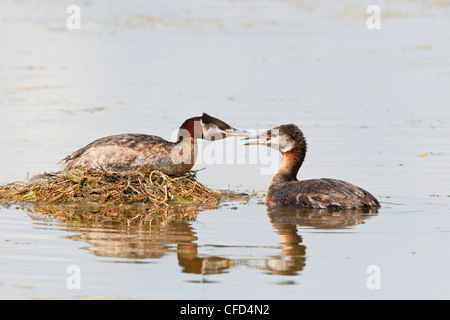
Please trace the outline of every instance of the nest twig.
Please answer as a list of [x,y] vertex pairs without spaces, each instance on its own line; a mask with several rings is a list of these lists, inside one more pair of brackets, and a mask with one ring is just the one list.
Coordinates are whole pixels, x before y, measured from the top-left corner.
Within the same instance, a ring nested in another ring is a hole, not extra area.
[[118,172],[114,171],[84,171],[76,170],[42,174],[24,182],[15,182],[0,186],[0,199],[4,201],[27,202],[53,204],[69,204],[125,206],[123,205],[145,204],[156,206],[167,206],[171,204],[217,204],[224,195],[216,191],[209,189],[197,181],[193,172],[180,176],[169,176],[159,171],[143,166],[131,171]]

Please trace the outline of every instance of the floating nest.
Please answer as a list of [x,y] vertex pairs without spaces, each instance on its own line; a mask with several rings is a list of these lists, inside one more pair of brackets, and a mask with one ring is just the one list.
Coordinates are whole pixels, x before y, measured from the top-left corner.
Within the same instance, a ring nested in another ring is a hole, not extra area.
[[196,180],[196,174],[192,172],[181,176],[169,176],[159,171],[144,166],[131,171],[120,172],[110,171],[85,171],[75,170],[41,174],[25,182],[16,182],[0,186],[0,200],[8,202],[22,202],[39,204],[76,205],[95,207],[131,207],[137,205],[151,207],[158,207],[183,204],[190,205],[207,205],[216,204],[227,195],[207,188]]

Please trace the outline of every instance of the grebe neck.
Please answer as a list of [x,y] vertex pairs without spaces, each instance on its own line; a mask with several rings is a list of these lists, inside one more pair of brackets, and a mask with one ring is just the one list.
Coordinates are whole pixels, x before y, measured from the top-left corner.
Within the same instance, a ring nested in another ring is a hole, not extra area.
[[302,143],[298,143],[294,145],[291,149],[283,153],[283,156],[281,164],[277,172],[274,176],[272,180],[274,182],[293,181],[297,180],[296,176],[300,168],[304,161],[306,153],[306,144],[303,140]]
[[201,117],[194,117],[186,120],[180,127],[178,133],[178,137],[177,142],[173,143],[171,149],[171,160],[174,164],[182,167],[181,171],[186,172],[190,171],[194,165],[196,161],[197,157],[197,143],[196,139],[202,137],[201,128]]

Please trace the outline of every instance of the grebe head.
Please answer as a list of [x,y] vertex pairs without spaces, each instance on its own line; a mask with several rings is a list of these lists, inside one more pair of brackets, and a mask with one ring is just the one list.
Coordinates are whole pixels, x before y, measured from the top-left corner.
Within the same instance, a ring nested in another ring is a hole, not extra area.
[[230,136],[248,136],[251,134],[243,130],[234,128],[229,125],[221,120],[213,117],[205,113],[200,117],[196,117],[186,120],[183,124],[180,129],[182,129],[179,133],[179,138],[184,134],[188,134],[192,137],[212,141],[224,139]]
[[202,132],[202,139],[210,141],[220,140],[226,138],[230,136],[249,136],[249,133],[243,130],[234,128],[219,119],[213,117],[205,113],[204,112],[201,118]]
[[245,143],[245,145],[265,145],[272,148],[284,153],[290,150],[295,146],[302,143],[302,146],[306,147],[306,142],[302,132],[296,125],[292,124],[288,124],[279,126],[264,132],[258,135],[245,138],[245,140],[252,139],[258,139],[258,141],[250,142]]

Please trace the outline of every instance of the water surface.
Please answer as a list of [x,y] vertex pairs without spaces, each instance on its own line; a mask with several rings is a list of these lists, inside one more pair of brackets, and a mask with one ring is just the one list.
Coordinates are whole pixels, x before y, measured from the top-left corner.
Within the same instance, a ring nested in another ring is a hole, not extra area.
[[[448,188],[449,172],[450,110],[449,106],[450,68],[450,4],[446,1],[380,3],[382,10],[382,30],[367,30],[366,9],[371,3],[350,0],[331,5],[320,1],[153,1],[145,4],[137,1],[84,1],[80,6],[82,17],[81,30],[66,29],[66,8],[72,1],[3,1],[0,7],[0,35],[5,45],[0,54],[0,147],[0,184],[25,179],[27,175],[59,170],[58,161],[73,151],[102,136],[130,132],[155,134],[170,140],[184,119],[206,112],[237,127],[256,130],[294,122],[302,128],[310,146],[299,179],[330,177],[349,181],[370,191],[383,203],[378,214],[340,214],[320,216],[292,211],[282,214],[266,209],[263,193],[281,158],[271,149],[243,147],[237,138],[213,143],[201,142],[198,179],[211,188],[235,190],[254,194],[249,201],[228,202],[215,209],[199,211],[187,218],[168,219],[139,225],[60,219],[16,205],[0,208],[0,298],[59,298],[242,299],[360,298],[449,298],[450,192]],[[68,266],[79,266],[81,289],[68,289]],[[381,289],[368,288],[369,266],[379,266]]]

